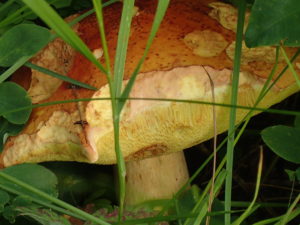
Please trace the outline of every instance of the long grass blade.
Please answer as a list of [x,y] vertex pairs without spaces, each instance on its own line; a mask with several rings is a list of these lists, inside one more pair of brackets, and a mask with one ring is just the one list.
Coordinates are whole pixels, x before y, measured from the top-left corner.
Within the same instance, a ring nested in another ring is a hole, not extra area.
[[[239,79],[240,63],[243,35],[243,31],[246,9],[246,0],[240,0],[238,7],[238,20],[236,37],[236,41],[234,61],[232,85],[231,94],[231,104],[236,106],[237,102],[238,89]],[[233,161],[234,141],[234,135],[236,116],[236,109],[231,107],[230,114],[230,119],[228,132],[227,153],[227,160],[226,167],[227,173],[225,185],[225,211],[229,212],[231,209],[232,182]],[[225,225],[229,225],[231,222],[231,216],[228,212],[225,216]]]
[[123,7],[120,25],[118,38],[117,45],[116,54],[114,64],[114,81],[115,95],[116,97],[120,97],[122,89],[122,85],[124,74],[127,51],[128,44],[130,32],[131,23],[133,15],[134,4],[135,0],[132,0],[128,1],[123,1]]
[[22,57],[17,61],[3,73],[1,74],[0,79],[0,83],[4,82],[7,78],[8,78],[15,72],[23,65],[24,65],[24,63],[28,61],[32,56],[25,56],[27,57]]
[[106,71],[103,66],[99,63],[90,50],[85,44],[63,19],[57,14],[45,0],[41,0],[37,1],[33,0],[22,0],[25,4],[33,10],[46,24],[56,32],[58,36],[59,36],[69,44],[75,49],[81,53],[88,59],[98,67],[102,72],[106,74]]
[[64,81],[75,85],[80,87],[96,91],[98,89],[92,86],[81,82],[64,75],[59,74],[55,72],[39,66],[31,63],[30,62],[26,62],[25,65],[26,66],[32,69],[39,71],[43,73],[59,79]]
[[103,9],[102,2],[102,1],[97,0],[93,0],[93,3],[97,18],[99,27],[100,34],[104,56],[106,65],[106,69],[109,77],[111,76],[110,64],[110,60],[106,38],[104,24],[103,14],[102,7]]
[[[196,225],[201,224],[201,223],[207,214],[208,207],[208,203],[209,199],[208,192],[212,183],[213,182],[210,182],[205,189],[202,194],[194,208],[193,207],[192,213],[196,213],[198,214],[196,218],[195,219],[189,218],[185,221],[184,225],[189,225],[191,224]],[[219,170],[219,174],[216,179],[215,183],[214,196],[215,196],[222,186],[225,180],[226,175],[226,171],[225,170],[221,170],[220,172]]]
[[[277,217],[269,218],[255,223],[252,225],[260,225],[273,224],[281,219],[285,216],[285,214]],[[293,210],[289,216],[289,221],[290,221],[295,218],[299,216],[300,214],[300,207],[297,208]],[[274,225],[278,225],[277,223]]]
[[[201,101],[186,100],[178,99],[170,99],[148,98],[128,98],[128,100],[132,100],[155,101],[179,102],[193,104],[213,105],[221,107],[232,108],[234,107],[238,109],[251,110],[262,112],[277,114],[284,115],[296,116],[300,116],[300,112],[298,111],[287,110],[283,110],[268,108],[270,109],[262,108],[256,108],[238,105],[225,104],[221,103],[216,103]],[[45,103],[30,105],[32,106],[24,107],[16,108],[16,109],[3,112],[3,114],[7,114],[21,111],[32,108],[51,106],[58,104],[64,104],[77,102],[98,101],[107,100],[105,101],[110,100],[112,99],[108,97],[106,98],[87,98],[73,99],[61,101],[54,101]],[[124,100],[120,98],[119,100]]]
[[286,62],[287,63],[290,70],[295,79],[297,84],[299,87],[300,89],[300,80],[298,75],[297,74],[297,73],[294,68],[285,51],[283,47],[281,46],[280,45],[280,49],[283,56]]
[[252,210],[255,205],[255,204],[258,194],[261,181],[261,177],[263,164],[263,151],[262,146],[260,150],[260,155],[259,159],[258,168],[257,176],[256,185],[254,196],[254,197],[251,203],[246,210],[232,225],[239,225],[251,214]]
[[[20,59],[12,66],[2,74],[1,73],[0,80],[0,84],[10,76],[18,69],[27,61],[34,56],[27,56]],[[88,11],[77,17],[70,22],[69,25],[72,26],[79,22],[85,18],[90,15],[94,12],[94,9],[92,9]],[[108,6],[116,2],[119,2],[119,0],[111,0],[104,3],[103,6],[104,7]],[[53,35],[51,39],[48,41],[50,42],[56,38],[58,36],[54,35]]]
[[16,190],[9,188],[11,187],[7,187],[4,185],[0,184],[0,189],[4,190],[9,193],[11,193],[17,196],[21,196],[31,200],[32,201],[42,206],[44,206],[50,209],[54,210],[63,214],[72,216],[75,218],[82,219],[80,220],[85,220],[85,219],[81,217],[76,214],[62,208],[52,204],[49,204],[48,201],[43,201],[28,195],[24,195],[24,193],[22,193]]
[[295,209],[297,205],[300,200],[300,194],[298,194],[298,195],[295,199],[291,205],[288,209],[284,216],[282,218],[277,225],[284,225],[288,223],[291,219],[291,215],[294,209],[294,207]]
[[126,102],[126,100],[129,96],[129,94],[133,86],[135,80],[142,65],[144,61],[145,60],[156,34],[163,19],[169,4],[169,0],[165,0],[163,1],[159,1],[158,4],[155,16],[151,30],[143,55],[140,60],[137,66],[131,76],[123,92],[122,93],[121,97],[125,99],[125,101],[120,102],[119,109],[120,112]]
[[54,203],[74,213],[75,213],[81,217],[87,219],[85,220],[91,221],[97,224],[105,225],[109,225],[110,224],[85,212],[67,203],[56,198],[37,189],[5,173],[0,171],[0,176],[5,179],[29,191],[39,196],[44,199]]

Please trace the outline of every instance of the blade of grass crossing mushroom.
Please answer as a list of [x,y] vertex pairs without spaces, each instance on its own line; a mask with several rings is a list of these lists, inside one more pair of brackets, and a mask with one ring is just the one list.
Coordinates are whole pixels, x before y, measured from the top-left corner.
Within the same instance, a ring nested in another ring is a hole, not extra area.
[[[278,81],[283,75],[289,67],[289,65],[288,65],[284,68],[282,70],[275,79],[273,82],[272,80],[274,76],[278,65],[279,55],[279,47],[277,47],[276,50],[276,57],[275,64],[262,89],[260,92],[258,97],[256,101],[253,106],[253,108],[256,108],[259,103],[264,97]],[[235,142],[235,144],[244,131],[246,127],[250,121],[251,117],[253,114],[255,110],[253,109],[252,108],[242,120],[243,125],[240,129],[240,131],[237,136]],[[300,53],[300,48],[292,57],[291,59],[288,59],[290,63],[290,64],[298,57]],[[238,127],[240,125],[239,123]],[[298,77],[297,75],[297,77],[296,80]]]
[[[273,84],[271,83],[276,71],[278,66],[279,54],[279,47],[277,47],[276,50],[276,55],[275,64],[272,69],[272,70],[269,75],[257,98],[255,103],[254,103],[253,107],[256,107],[268,92],[270,90],[269,87],[275,84],[273,82]],[[235,139],[235,145],[243,133],[247,126],[254,112],[254,110],[250,110],[246,115],[242,121],[245,121],[238,124],[239,127],[242,123],[242,126]]]
[[156,12],[151,30],[143,55],[140,60],[137,66],[131,76],[127,84],[122,93],[121,98],[125,99],[125,100],[120,102],[119,105],[119,111],[121,111],[123,107],[126,102],[126,99],[130,96],[129,95],[134,83],[140,69],[144,61],[145,60],[156,34],[163,19],[167,9],[170,1],[168,0],[160,0],[157,7]]
[[69,204],[39,190],[9,175],[4,173],[5,172],[0,171],[0,176],[5,179],[39,196],[47,200],[51,201],[51,202],[60,206],[72,212],[89,221],[91,221],[97,224],[105,225],[109,225],[110,224],[89,214]]
[[[69,23],[70,26],[72,26],[79,22],[83,19],[95,12],[95,9],[91,9],[87,11],[74,19],[70,22]],[[102,6],[103,8],[117,2],[120,2],[120,0],[110,0],[102,4]]]
[[292,73],[295,79],[297,84],[299,87],[300,89],[300,80],[293,66],[286,53],[283,47],[284,46],[280,46],[280,49],[283,56],[285,60],[288,65],[288,66]]
[[115,95],[116,97],[120,97],[122,89],[122,85],[124,74],[125,65],[127,53],[128,43],[129,40],[131,23],[133,15],[134,4],[135,0],[132,0],[128,1],[123,1],[123,5],[121,19],[120,26],[118,34],[117,46],[116,51],[116,55],[114,61],[114,79],[113,77],[114,85],[114,89]]
[[[124,1],[123,6],[121,20],[118,37],[114,68],[114,77],[110,81],[110,94],[111,98],[113,123],[114,130],[115,150],[117,161],[118,178],[119,188],[119,221],[121,221],[124,209],[125,191],[125,179],[126,173],[125,162],[122,154],[120,145],[119,140],[119,120],[120,114],[118,108],[118,102],[116,98],[121,91],[125,64],[127,51],[128,41],[129,39],[131,22],[134,4],[134,1]],[[99,27],[100,35],[102,43],[107,70],[108,77],[110,77],[110,65],[107,45],[105,35],[103,20],[102,8],[101,6],[102,2],[93,0],[93,4],[95,9]]]
[[252,211],[255,204],[256,200],[258,196],[259,189],[261,181],[262,170],[263,164],[263,150],[261,145],[260,150],[260,154],[258,166],[257,177],[255,189],[254,197],[251,203],[246,210],[238,219],[234,221],[232,225],[239,225],[254,211]]
[[106,67],[106,69],[109,77],[110,76],[111,76],[110,60],[106,38],[104,25],[103,14],[102,7],[103,9],[102,2],[102,1],[97,0],[93,0],[94,9],[96,13],[99,29],[102,45]]
[[[283,110],[268,108],[269,109],[264,108],[260,108],[256,107],[256,108],[238,105],[224,104],[220,103],[216,103],[201,101],[182,100],[176,99],[169,99],[147,98],[128,98],[128,100],[136,100],[155,101],[159,101],[178,102],[194,104],[213,105],[215,105],[221,107],[233,108],[248,110],[254,110],[256,111],[270,113],[283,115],[300,116],[300,112],[298,111],[287,110]],[[23,107],[17,108],[16,109],[3,112],[3,114],[7,114],[11,113],[25,110],[29,108],[34,108],[50,106],[58,104],[64,104],[77,102],[96,101],[106,100],[111,100],[111,98],[107,97],[109,98],[87,98],[73,99],[60,101],[56,101],[37,104],[32,105],[27,107]],[[124,99],[119,99],[122,100]]]
[[69,44],[75,49],[77,50],[98,67],[102,72],[106,74],[106,71],[103,66],[99,63],[90,50],[85,44],[63,19],[57,14],[45,0],[33,1],[35,0],[22,0],[25,4],[33,10],[46,24],[56,32],[58,36],[59,36]]
[[[233,74],[231,94],[231,104],[236,105],[237,103],[239,76],[241,56],[242,43],[243,39],[243,31],[246,9],[246,0],[240,0],[238,6],[238,21],[237,26],[236,41],[234,61]],[[236,115],[236,108],[231,108],[230,113],[230,119],[228,133],[227,151],[226,155],[227,159],[226,167],[227,173],[225,185],[225,211],[229,212],[231,209],[232,179],[233,161],[234,139],[234,135]],[[225,217],[225,225],[231,224],[231,214],[226,212]]]
[[114,61],[113,84],[110,90],[112,106],[113,122],[114,131],[115,149],[117,161],[117,165],[119,186],[119,221],[121,221],[124,209],[125,195],[126,181],[125,183],[126,171],[125,162],[122,154],[119,137],[119,130],[120,116],[121,110],[119,110],[119,101],[117,98],[120,96],[124,74],[124,71],[127,53],[128,44],[130,32],[131,23],[133,15],[134,0],[129,1],[123,1],[123,5],[120,26],[119,30],[117,43],[116,54]]
[[55,72],[39,66],[31,63],[30,62],[26,62],[24,65],[32,69],[39,71],[43,73],[59,79],[64,81],[75,85],[80,87],[96,91],[98,89],[94,87],[76,80],[64,75],[59,74]]

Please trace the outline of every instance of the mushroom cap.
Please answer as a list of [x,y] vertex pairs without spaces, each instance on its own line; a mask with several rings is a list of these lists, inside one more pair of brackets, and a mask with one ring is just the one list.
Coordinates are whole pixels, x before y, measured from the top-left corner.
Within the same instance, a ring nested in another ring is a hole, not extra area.
[[[130,94],[130,98],[145,98],[178,99],[198,101],[213,102],[212,91],[215,95],[215,103],[230,103],[231,79],[235,36],[234,25],[237,15],[236,9],[224,3],[207,4],[212,1],[172,0],[170,5]],[[116,164],[110,100],[95,100],[90,101],[54,105],[50,107],[42,107],[34,109],[29,122],[20,135],[9,138],[1,157],[2,165],[8,166],[25,162],[37,162],[58,160],[88,162],[103,164]],[[121,114],[120,131],[120,144],[125,160],[134,160],[179,151],[210,139],[214,135],[212,105],[170,101],[128,100]],[[247,49],[244,45],[239,85],[238,105],[253,106],[260,91],[273,66],[275,59],[275,47],[267,47]],[[72,88],[66,82],[60,85],[49,98],[39,102],[47,102],[80,98],[109,98],[109,90],[105,75],[79,53],[74,53],[68,73],[70,77],[99,88],[97,92],[79,88]],[[138,10],[133,18],[126,62],[124,86],[136,66],[144,51],[154,16],[156,5],[153,1],[138,1],[136,5]],[[100,62],[104,63],[96,16],[92,15],[80,22],[75,30],[94,53]],[[122,4],[118,3],[104,9],[105,27],[111,61],[112,63],[115,55],[118,31]],[[288,70],[284,75],[259,104],[260,107],[268,107],[299,90]],[[228,129],[230,108],[216,106],[217,134]],[[249,110],[237,109],[236,122],[240,122]],[[284,60],[280,60],[277,72],[285,66]],[[289,48],[287,52],[291,56],[296,49]],[[44,56],[43,60],[51,60]]]

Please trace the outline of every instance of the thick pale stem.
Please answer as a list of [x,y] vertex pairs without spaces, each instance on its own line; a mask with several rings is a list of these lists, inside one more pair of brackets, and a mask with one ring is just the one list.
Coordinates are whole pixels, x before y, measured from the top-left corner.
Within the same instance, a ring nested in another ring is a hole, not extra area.
[[179,152],[173,153],[166,155],[145,159],[138,161],[131,161],[126,164],[127,171],[126,180],[126,194],[125,205],[135,205],[146,201],[160,199],[168,199],[172,198],[175,193],[186,183],[189,178],[188,170],[183,152]]

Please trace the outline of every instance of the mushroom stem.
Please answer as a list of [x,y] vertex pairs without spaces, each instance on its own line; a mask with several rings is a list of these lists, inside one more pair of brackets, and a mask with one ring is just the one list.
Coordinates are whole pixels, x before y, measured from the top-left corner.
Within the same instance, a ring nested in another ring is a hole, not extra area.
[[135,161],[128,162],[126,165],[127,169],[126,182],[126,197],[125,201],[126,205],[136,205],[143,202],[152,200],[161,199],[168,199],[172,198],[175,193],[188,181],[189,177],[187,166],[184,155],[183,151],[173,153],[156,157]]

